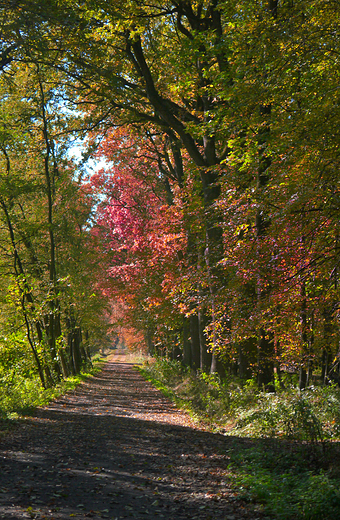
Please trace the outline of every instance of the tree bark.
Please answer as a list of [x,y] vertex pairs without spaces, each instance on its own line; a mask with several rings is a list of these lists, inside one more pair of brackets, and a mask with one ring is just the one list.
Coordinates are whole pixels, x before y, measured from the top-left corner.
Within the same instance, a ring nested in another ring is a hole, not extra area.
[[198,314],[191,314],[189,319],[190,323],[190,334],[191,354],[191,358],[192,362],[191,367],[196,371],[200,366],[200,344],[199,323]]
[[183,317],[183,328],[182,332],[183,336],[183,353],[182,362],[184,366],[192,367],[192,356],[190,340],[190,319],[185,317]]

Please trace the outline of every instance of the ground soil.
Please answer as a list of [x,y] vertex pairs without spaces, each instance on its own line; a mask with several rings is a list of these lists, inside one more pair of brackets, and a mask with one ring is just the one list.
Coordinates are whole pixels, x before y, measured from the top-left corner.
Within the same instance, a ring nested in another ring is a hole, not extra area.
[[188,415],[178,409],[149,383],[145,381],[123,354],[118,354],[107,362],[102,372],[82,384],[78,388],[26,417],[16,429],[0,438],[0,518],[8,520],[29,518],[44,519],[131,519],[256,520],[264,517],[253,505],[244,503],[238,499],[228,468],[228,450],[234,441],[229,437],[208,432],[193,423]]

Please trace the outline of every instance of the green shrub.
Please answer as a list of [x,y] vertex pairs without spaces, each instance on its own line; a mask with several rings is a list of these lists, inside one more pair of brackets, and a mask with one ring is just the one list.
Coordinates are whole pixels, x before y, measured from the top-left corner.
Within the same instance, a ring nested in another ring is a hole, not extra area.
[[273,444],[269,444],[265,441],[259,441],[255,448],[241,449],[239,445],[228,452],[231,462],[229,468],[233,473],[234,488],[239,498],[250,502],[254,502],[274,520],[332,520],[340,517],[340,492],[339,488],[340,480],[331,478],[330,473],[322,470],[311,471],[309,461],[307,456],[308,448],[305,444],[299,451],[296,445],[294,450]]
[[273,518],[280,520],[329,520],[340,517],[340,492],[338,488],[339,482],[333,482],[324,472],[314,475],[310,472],[297,474],[293,473],[274,474],[264,469],[252,469],[251,473],[246,471],[235,479],[240,498],[263,505],[263,510]]
[[271,520],[332,520],[340,517],[340,472],[336,463],[332,466],[332,449],[336,449],[336,443],[326,444],[327,439],[340,439],[340,389],[334,386],[322,387],[312,387],[301,392],[291,383],[283,389],[276,385],[277,393],[266,393],[259,391],[254,379],[243,383],[238,379],[229,377],[222,379],[216,374],[210,375],[199,371],[194,374],[185,369],[177,362],[172,362],[162,359],[144,367],[143,371],[156,381],[161,381],[160,388],[191,412],[192,416],[209,423],[212,428],[224,429],[225,433],[234,436],[246,436],[256,438],[250,449],[233,440],[235,447],[227,451],[230,462],[228,476],[239,498],[255,503],[257,509],[266,513]]
[[91,369],[76,376],[72,376],[54,387],[46,390],[42,388],[40,379],[33,372],[28,375],[24,375],[16,372],[15,369],[9,370],[6,375],[0,370],[0,418],[4,419],[9,418],[15,418],[18,414],[27,412],[30,409],[39,406],[44,406],[53,399],[66,392],[76,387],[81,381],[94,374],[98,371],[98,365],[94,365]]
[[209,422],[220,428],[226,429],[229,433],[243,436],[272,437],[285,438],[313,444],[323,443],[328,439],[336,439],[340,437],[340,389],[334,386],[324,387],[312,387],[303,391],[298,390],[295,386],[289,385],[285,390],[277,386],[277,393],[266,393],[258,390],[255,379],[242,382],[236,378],[228,377],[222,379],[218,374],[207,374],[201,371],[193,373],[176,361],[171,361],[161,357],[153,363],[146,364],[143,369],[145,373],[171,390],[174,397],[180,399],[192,412],[202,420]]

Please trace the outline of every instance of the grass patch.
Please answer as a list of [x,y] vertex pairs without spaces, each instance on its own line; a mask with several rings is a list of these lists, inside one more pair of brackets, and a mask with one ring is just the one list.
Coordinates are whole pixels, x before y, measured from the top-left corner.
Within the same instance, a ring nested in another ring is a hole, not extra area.
[[93,367],[88,367],[79,374],[68,378],[62,381],[52,388],[44,389],[38,377],[25,377],[19,374],[13,374],[10,381],[0,382],[0,431],[10,429],[13,425],[13,421],[20,418],[21,415],[28,413],[33,409],[39,406],[44,406],[61,395],[76,388],[80,383],[100,372],[105,362],[102,358],[98,357],[92,360]]
[[340,389],[334,386],[325,387],[312,387],[302,392],[291,384],[287,384],[285,389],[277,388],[277,392],[269,394],[259,391],[254,381],[245,382],[229,377],[222,379],[217,375],[209,375],[199,372],[194,374],[176,362],[163,359],[157,359],[140,368],[141,373],[179,406],[189,412],[195,420],[202,422],[213,431],[219,431],[230,437],[232,448],[227,452],[230,462],[228,471],[238,498],[254,503],[259,511],[263,511],[272,520],[332,520],[340,517],[340,450],[339,443],[340,433]]
[[[288,445],[280,441],[274,445],[264,441],[259,441],[254,447],[243,449],[237,448],[229,451],[230,461],[229,469],[232,473],[235,491],[240,499],[255,503],[274,520],[331,520],[340,516],[340,475],[333,475],[330,460],[340,462],[339,450],[337,446],[333,446],[331,451],[326,458],[321,451],[318,463],[311,457],[308,446],[296,444]],[[321,469],[320,465],[324,465],[325,469]]]

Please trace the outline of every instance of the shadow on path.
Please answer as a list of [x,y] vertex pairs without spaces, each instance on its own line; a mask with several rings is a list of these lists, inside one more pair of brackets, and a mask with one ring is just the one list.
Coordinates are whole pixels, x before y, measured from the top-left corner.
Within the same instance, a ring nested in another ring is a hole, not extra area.
[[227,449],[232,446],[233,439],[195,429],[187,415],[181,412],[138,374],[130,364],[108,362],[101,373],[82,384],[75,390],[27,417],[16,431],[2,439],[0,445],[0,518],[11,520],[25,518],[48,519],[92,518],[127,519],[146,519],[255,520],[261,516],[250,511],[235,496],[229,484]]

